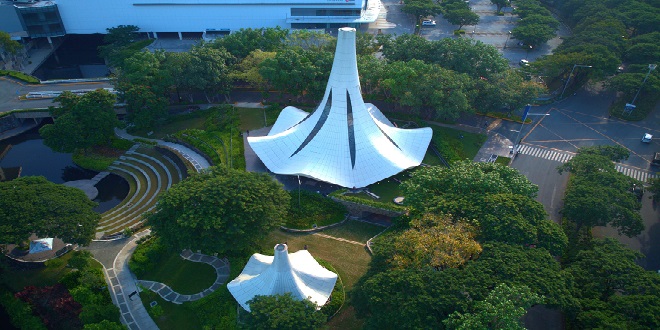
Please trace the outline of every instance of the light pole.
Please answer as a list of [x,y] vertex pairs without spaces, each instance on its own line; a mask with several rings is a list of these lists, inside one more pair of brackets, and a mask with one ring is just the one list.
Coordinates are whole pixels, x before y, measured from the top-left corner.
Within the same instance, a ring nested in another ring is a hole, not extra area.
[[511,31],[508,31],[507,40],[506,38],[505,44],[503,48],[504,49],[508,48],[507,47],[507,44],[510,37],[512,33]]
[[550,114],[548,113],[529,113],[531,106],[530,104],[527,104],[524,110],[523,116],[522,117],[521,126],[517,133],[516,138],[514,141],[514,145],[511,150],[512,155],[513,154],[512,158],[515,158],[520,147],[520,143],[519,138],[524,126],[526,120],[528,116],[534,115],[535,116],[547,116]]
[[527,50],[525,59],[527,60],[528,58],[529,52],[532,48],[534,46],[530,45],[529,46]]
[[656,69],[657,65],[655,64],[649,64],[648,69],[649,67],[649,70],[646,75],[639,89],[630,104],[633,105],[637,98],[642,88],[651,72]]
[[574,65],[567,79],[564,87],[560,96],[560,99],[562,99],[565,91],[573,73],[576,67],[592,68],[592,66],[588,65],[582,65],[574,64]]

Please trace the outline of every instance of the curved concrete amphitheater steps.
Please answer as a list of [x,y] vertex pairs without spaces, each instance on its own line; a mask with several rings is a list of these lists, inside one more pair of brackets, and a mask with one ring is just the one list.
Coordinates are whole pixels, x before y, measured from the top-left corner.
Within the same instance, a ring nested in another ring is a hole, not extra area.
[[103,214],[97,230],[97,238],[121,232],[126,228],[132,228],[138,226],[144,221],[143,214],[154,208],[160,194],[168,189],[174,184],[182,180],[183,174],[173,161],[151,147],[132,148],[109,167],[109,171],[125,178],[133,188],[129,189],[129,193],[120,204]]

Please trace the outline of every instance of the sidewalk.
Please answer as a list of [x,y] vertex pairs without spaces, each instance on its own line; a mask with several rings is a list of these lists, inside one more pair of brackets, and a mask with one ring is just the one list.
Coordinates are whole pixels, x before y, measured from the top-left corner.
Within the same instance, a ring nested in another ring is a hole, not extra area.
[[113,268],[105,269],[106,276],[110,285],[110,293],[114,304],[119,307],[121,316],[121,322],[130,329],[154,330],[158,329],[158,327],[148,313],[138,293],[137,280],[135,276],[130,270],[128,266],[128,261],[137,246],[136,241],[140,238],[150,234],[150,229],[137,234],[124,246],[116,257],[113,263]]

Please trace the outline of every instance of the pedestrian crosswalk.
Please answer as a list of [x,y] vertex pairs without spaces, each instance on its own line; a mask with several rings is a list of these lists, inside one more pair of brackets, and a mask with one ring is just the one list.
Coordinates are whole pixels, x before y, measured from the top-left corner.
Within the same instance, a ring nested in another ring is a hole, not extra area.
[[528,155],[532,156],[565,163],[573,158],[574,154],[566,152],[547,149],[542,148],[538,148],[525,145],[520,145],[518,152],[521,154]]
[[642,182],[647,182],[648,179],[657,177],[656,176],[656,175],[643,171],[628,167],[625,167],[620,165],[616,165],[615,167],[617,171],[621,172],[627,176],[634,178]]
[[[574,157],[574,153],[563,151],[558,151],[549,149],[533,147],[526,145],[520,145],[518,152],[524,155],[529,155],[535,157],[542,158],[563,163],[567,162]],[[652,173],[619,164],[616,164],[615,169],[627,176],[634,178],[642,182],[646,182],[648,179],[657,177]]]

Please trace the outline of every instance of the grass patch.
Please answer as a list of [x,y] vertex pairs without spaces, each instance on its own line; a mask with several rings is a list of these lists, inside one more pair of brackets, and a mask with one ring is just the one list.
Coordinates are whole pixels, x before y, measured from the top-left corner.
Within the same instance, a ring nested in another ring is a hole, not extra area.
[[77,150],[72,157],[73,162],[83,168],[96,171],[103,171],[107,169],[118,157],[110,157],[95,153],[96,152],[90,152],[86,154],[79,150]]
[[432,141],[446,160],[449,162],[467,159],[472,160],[488,137],[484,134],[480,134],[463,131],[451,128],[432,125],[427,125],[433,129],[433,136]]
[[282,110],[284,109],[284,107],[277,103],[270,105],[266,107],[265,112],[266,110],[266,117],[267,119],[266,126],[270,126],[274,125],[274,124]]
[[511,160],[512,159],[508,157],[498,156],[498,157],[495,162],[497,164],[503,165],[504,166],[508,166]]
[[32,84],[39,84],[40,80],[34,76],[28,75],[22,72],[9,70],[0,70],[0,76],[9,76],[16,79]]
[[258,108],[235,108],[239,116],[240,125],[239,126],[240,131],[243,132],[249,130],[253,130],[265,127],[264,117],[265,115],[265,110]]
[[423,163],[431,166],[435,166],[444,165],[438,157],[429,149],[428,149],[422,162]]
[[618,98],[612,105],[609,110],[610,115],[617,118],[627,121],[640,121],[646,118],[650,112],[652,112],[656,105],[658,100],[658,96],[654,95],[642,94],[638,101],[636,101],[636,108],[629,114],[624,113],[624,109],[628,99]]
[[210,287],[215,281],[216,277],[216,273],[213,267],[205,263],[194,262],[185,260],[176,254],[170,254],[163,257],[161,261],[155,265],[153,269],[144,273],[140,279],[160,282],[168,285],[175,291],[181,294],[196,294]]
[[329,235],[335,237],[342,238],[354,241],[365,243],[371,238],[383,231],[385,227],[375,225],[360,221],[350,220],[340,226],[324,230],[323,229],[323,234]]
[[[130,133],[137,136],[154,139],[160,139],[185,129],[203,129],[208,111],[204,110],[200,110],[191,113],[172,116],[167,119],[164,124],[151,130],[144,129],[140,130],[130,130]],[[153,132],[150,136],[147,134]]]
[[377,200],[364,193],[352,194],[354,193],[346,193],[347,189],[340,189],[330,194],[330,196],[350,202],[370,206],[377,208],[399,212],[405,212],[406,208],[402,206],[397,205],[390,201],[381,200]]
[[57,262],[51,262],[51,266],[47,267],[32,269],[20,269],[9,266],[4,269],[1,276],[2,282],[13,292],[17,292],[23,290],[23,288],[30,285],[39,287],[55,285],[61,277],[70,272],[72,270],[66,267],[69,260],[73,255],[71,252],[59,257]]
[[140,294],[140,297],[144,306],[151,315],[153,314],[154,310],[150,305],[151,301],[156,301],[158,306],[162,309],[161,315],[157,317],[152,317],[159,328],[164,330],[193,329],[201,329],[202,327],[196,315],[183,306],[186,305],[178,305],[164,300],[157,294],[149,290],[144,289]]
[[289,192],[291,199],[289,212],[285,226],[289,228],[300,229],[312,229],[313,225],[320,226],[324,226],[336,223],[344,220],[346,212],[345,206],[334,201],[319,194],[306,191],[293,190]]
[[394,198],[398,197],[402,194],[399,188],[400,183],[395,180],[395,178],[400,181],[406,180],[407,175],[401,175],[406,173],[401,173],[393,178],[388,178],[375,183],[368,186],[368,190],[380,197],[377,201],[385,203],[393,203]]
[[360,277],[366,273],[371,257],[363,246],[339,241],[310,234],[301,234],[287,233],[280,230],[273,230],[260,244],[263,254],[273,255],[273,249],[276,244],[280,243],[287,242],[290,252],[294,252],[302,249],[307,244],[309,252],[315,257],[322,259],[333,265],[341,277],[345,286],[346,290],[350,290]]

